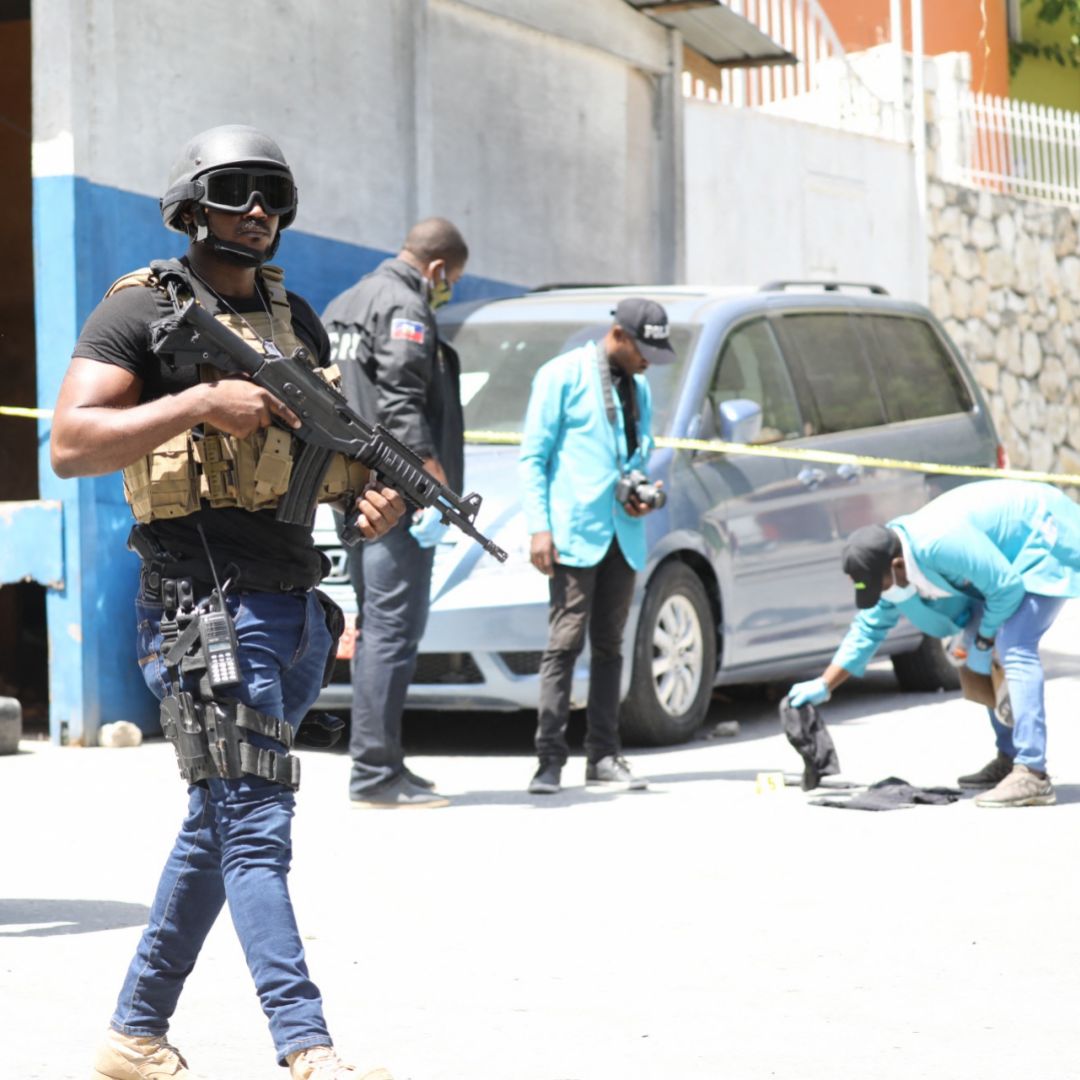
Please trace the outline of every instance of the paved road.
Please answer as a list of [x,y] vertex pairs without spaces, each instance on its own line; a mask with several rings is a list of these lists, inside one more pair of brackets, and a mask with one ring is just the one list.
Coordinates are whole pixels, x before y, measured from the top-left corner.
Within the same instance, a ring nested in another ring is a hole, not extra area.
[[[759,771],[797,771],[799,760],[780,734],[774,706],[761,697],[717,704],[709,720],[739,719],[741,734],[632,756],[654,782],[648,793],[595,793],[575,785],[555,798],[528,797],[528,720],[496,727],[490,718],[453,730],[436,720],[410,724],[414,768],[435,777],[455,804],[442,812],[353,812],[346,801],[347,757],[333,753],[306,754],[292,885],[314,973],[341,1051],[362,1064],[385,1063],[399,1080],[766,1080],[913,1080],[1059,1080],[1080,1077],[1080,944],[1077,851],[1080,841],[1080,605],[1071,606],[1046,642],[1052,762],[1059,806],[1016,811],[978,810],[971,801],[878,814],[821,809],[796,788],[756,795]],[[65,750],[24,742],[24,753],[0,760],[6,838],[0,899],[0,1076],[20,1080],[86,1080],[92,1048],[110,1010],[184,801],[169,748],[159,743],[128,750]],[[887,664],[826,707],[846,778],[867,783],[894,774],[924,785],[947,783],[993,756],[985,714],[953,695],[899,695]],[[230,922],[223,918],[212,932],[171,1031],[203,1080],[281,1078]],[[577,757],[565,775],[577,785],[585,768]]]

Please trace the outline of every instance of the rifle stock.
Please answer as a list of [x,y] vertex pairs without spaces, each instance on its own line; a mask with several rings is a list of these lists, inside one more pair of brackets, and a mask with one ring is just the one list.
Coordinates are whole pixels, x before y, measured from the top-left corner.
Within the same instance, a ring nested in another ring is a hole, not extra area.
[[[305,361],[306,350],[299,348],[289,357],[266,357],[215,319],[197,301],[189,300],[174,313],[151,326],[153,352],[177,366],[208,364],[227,372],[244,374],[290,408],[302,423],[299,429],[286,428],[304,444],[286,494],[278,504],[278,520],[312,525],[318,492],[334,452],[362,462],[415,508],[436,507],[445,522],[458,528],[503,563],[508,558],[505,551],[477,530],[474,523],[483,499],[476,493],[460,496],[425,470],[421,458],[380,425],[371,425],[353,410],[344,396],[315,373]],[[361,539],[358,530],[347,531],[356,514],[354,498],[343,540],[353,545]]]

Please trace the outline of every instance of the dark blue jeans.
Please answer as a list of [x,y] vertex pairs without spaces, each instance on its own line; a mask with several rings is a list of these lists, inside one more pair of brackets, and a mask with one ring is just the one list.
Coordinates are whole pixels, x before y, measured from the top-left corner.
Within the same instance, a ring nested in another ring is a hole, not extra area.
[[[190,787],[188,811],[159,882],[148,923],[131,963],[111,1023],[116,1030],[133,1035],[164,1035],[182,990],[210,929],[226,901],[269,1025],[279,1063],[296,1050],[330,1043],[317,986],[310,980],[287,886],[295,794],[288,788],[267,780],[246,776],[233,780],[213,779]],[[295,730],[318,694],[331,641],[322,610],[313,592],[304,594],[237,593],[227,598],[236,623],[242,684],[235,689],[236,698],[264,713],[287,720]],[[145,680],[159,698],[166,692],[159,626],[162,607],[137,601],[139,659]]]
[[350,748],[353,761],[349,794],[357,799],[392,781],[403,772],[402,718],[408,686],[415,672],[419,643],[427,623],[434,548],[421,548],[409,533],[407,519],[377,541],[365,543],[350,553],[350,560],[360,560],[360,573],[353,572],[354,585],[362,578],[361,626],[352,671],[353,694]]

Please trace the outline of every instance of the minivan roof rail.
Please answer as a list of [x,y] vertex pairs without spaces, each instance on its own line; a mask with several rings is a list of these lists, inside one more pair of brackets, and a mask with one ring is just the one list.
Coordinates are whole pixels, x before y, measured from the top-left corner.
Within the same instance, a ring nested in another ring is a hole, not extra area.
[[535,293],[568,289],[589,289],[630,288],[635,287],[625,283],[609,282],[552,282],[541,284],[530,288],[528,293]]
[[790,288],[814,286],[828,292],[838,291],[842,288],[862,288],[875,295],[889,295],[884,287],[872,283],[839,281],[809,280],[775,280],[762,285],[759,291],[783,291]]

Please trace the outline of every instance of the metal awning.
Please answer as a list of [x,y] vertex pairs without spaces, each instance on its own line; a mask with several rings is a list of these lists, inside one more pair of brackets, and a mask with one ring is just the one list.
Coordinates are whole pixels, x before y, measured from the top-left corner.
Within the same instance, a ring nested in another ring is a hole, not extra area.
[[750,22],[718,0],[625,0],[634,8],[665,26],[678,31],[687,45],[717,66],[733,68],[797,63],[797,57]]

